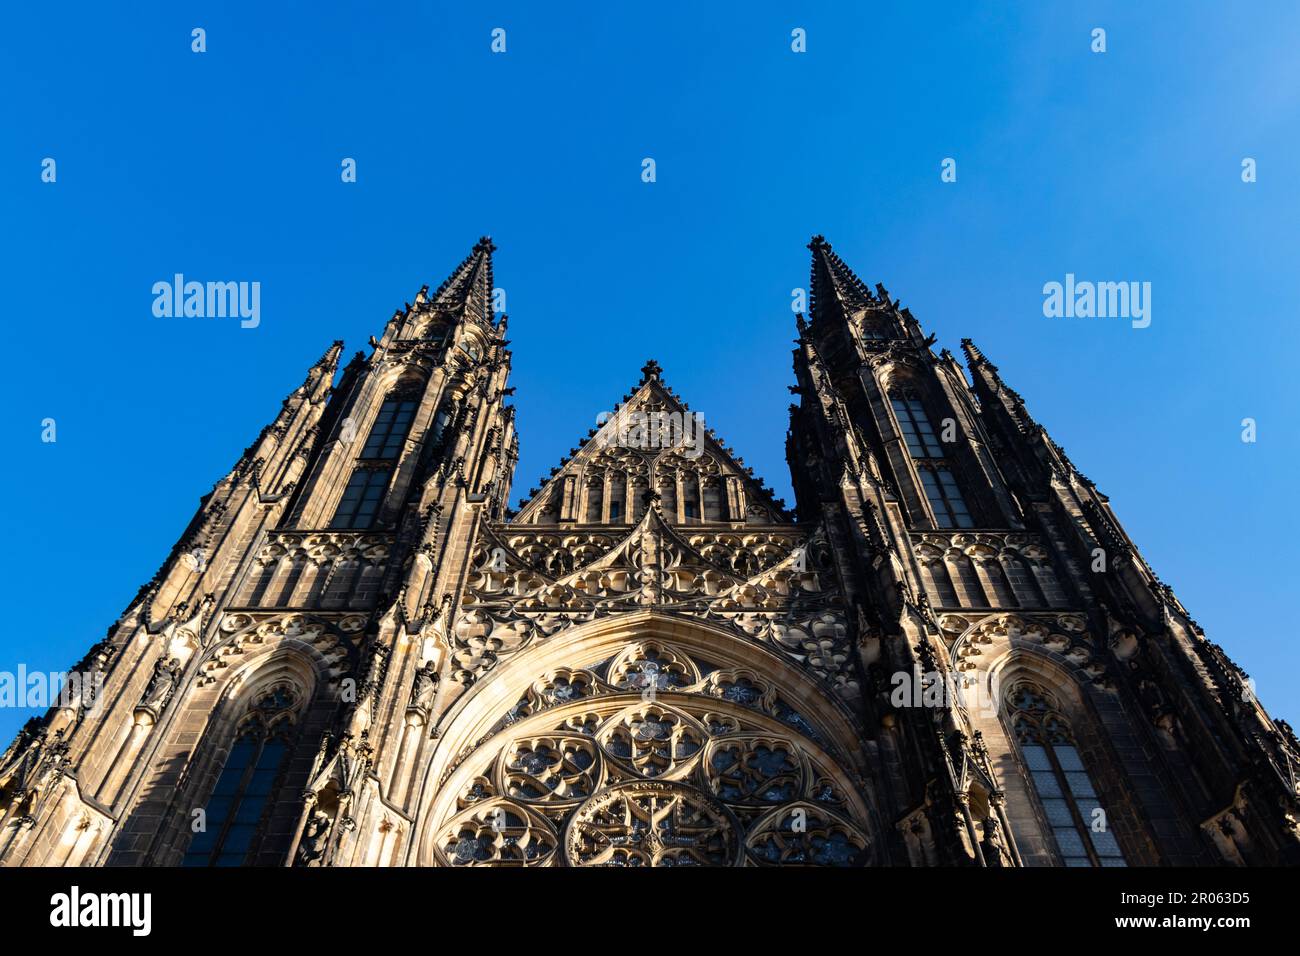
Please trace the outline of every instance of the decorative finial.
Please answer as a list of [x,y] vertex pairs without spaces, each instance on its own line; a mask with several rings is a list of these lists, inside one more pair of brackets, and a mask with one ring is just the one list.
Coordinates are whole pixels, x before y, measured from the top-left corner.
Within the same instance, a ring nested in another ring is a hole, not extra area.
[[661,367],[654,359],[650,359],[641,369],[642,375],[642,384],[651,379],[659,382],[662,371]]

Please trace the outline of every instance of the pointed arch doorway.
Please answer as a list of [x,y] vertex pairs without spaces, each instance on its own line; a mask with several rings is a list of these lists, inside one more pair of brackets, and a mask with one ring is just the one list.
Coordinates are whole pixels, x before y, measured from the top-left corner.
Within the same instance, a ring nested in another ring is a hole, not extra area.
[[852,717],[825,687],[765,647],[710,624],[651,612],[636,612],[572,628],[524,651],[466,689],[449,714],[425,782],[426,808],[412,863],[449,866],[663,866],[866,865],[874,861],[879,831]]

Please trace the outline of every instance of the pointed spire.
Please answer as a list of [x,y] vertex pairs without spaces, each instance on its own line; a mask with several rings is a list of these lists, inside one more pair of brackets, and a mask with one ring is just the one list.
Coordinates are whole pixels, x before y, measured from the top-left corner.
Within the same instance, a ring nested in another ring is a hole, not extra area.
[[322,356],[310,369],[302,387],[303,391],[309,395],[313,394],[322,382],[331,383],[334,377],[344,344],[343,340],[335,340]]
[[873,306],[880,304],[866,285],[833,250],[822,235],[813,236],[808,246],[812,253],[810,289],[810,314],[813,322],[839,314],[845,311]]
[[1037,425],[1029,414],[1023,397],[1002,380],[998,369],[969,338],[961,339],[961,346],[966,357],[975,383],[976,393],[982,401],[995,396],[1001,396],[1017,422]]
[[489,237],[483,236],[475,245],[470,255],[463,260],[431,297],[433,306],[458,310],[464,307],[471,309],[482,322],[490,323],[492,318],[493,269],[492,254],[497,248]]
[[[808,330],[825,342],[824,335],[845,333],[862,348],[870,351],[883,347],[885,343],[903,342],[919,348],[929,348],[934,337],[926,337],[912,314],[878,282],[873,293],[858,276],[833,250],[823,236],[813,236],[808,246],[812,253]],[[804,337],[805,327],[800,323],[800,336]]]

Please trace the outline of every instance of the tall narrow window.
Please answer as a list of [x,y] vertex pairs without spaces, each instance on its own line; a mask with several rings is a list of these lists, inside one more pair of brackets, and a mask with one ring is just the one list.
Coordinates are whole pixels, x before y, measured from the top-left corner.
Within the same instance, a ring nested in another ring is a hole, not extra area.
[[398,456],[411,425],[417,403],[413,398],[390,397],[384,401],[376,417],[360,457],[364,459],[392,459]]
[[1054,571],[1045,556],[1033,560],[1030,564],[1031,571],[1040,589],[1043,593],[1048,606],[1057,607],[1069,605],[1069,598],[1062,588]]
[[287,718],[277,717],[293,707],[296,700],[286,688],[278,688],[260,699],[253,715],[247,719],[231,750],[204,810],[203,829],[195,834],[183,858],[183,866],[242,866],[248,861],[258,830],[269,804],[288,749],[286,737],[291,725]]
[[432,439],[435,443],[441,441],[447,426],[450,420],[450,413],[447,408],[442,408],[436,414],[432,429]]
[[721,491],[716,479],[710,479],[703,489],[702,502],[702,517],[707,520],[723,520]]
[[1014,687],[1008,697],[1014,729],[1020,752],[1032,786],[1049,824],[1062,862],[1069,867],[1123,867],[1126,863],[1101,807],[1090,776],[1080,757],[1069,725],[1048,693],[1033,683],[1021,682]]
[[1023,607],[1041,607],[1044,603],[1034,579],[1022,557],[1013,553],[1002,557],[1006,573],[1019,605]]
[[958,604],[967,607],[979,607],[990,606],[970,556],[955,550],[947,556],[947,563]]
[[950,468],[945,465],[918,464],[918,470],[925,492],[939,527],[952,528],[973,528],[974,523]]
[[992,607],[1015,607],[1019,604],[1004,573],[1002,564],[992,555],[985,553],[975,557],[975,568],[986,583],[986,592]]
[[915,458],[944,458],[944,451],[933,430],[918,393],[911,389],[891,392],[891,401],[910,454]]
[[660,506],[665,515],[675,518],[677,506],[676,486],[674,482],[665,478],[661,478],[659,484]]
[[940,557],[922,558],[920,565],[923,582],[932,605],[939,607],[952,607],[960,604],[946,567]]
[[364,529],[371,527],[386,490],[390,473],[387,467],[376,468],[360,467],[353,472],[329,527],[338,528]]
[[611,475],[609,486],[610,497],[608,513],[609,522],[619,523],[623,515],[626,499],[626,478],[622,472],[616,472]]
[[890,391],[890,400],[907,448],[916,465],[926,498],[933,513],[936,525],[942,528],[967,528],[975,526],[951,467],[945,459],[945,451],[929,420],[919,394],[914,388]]

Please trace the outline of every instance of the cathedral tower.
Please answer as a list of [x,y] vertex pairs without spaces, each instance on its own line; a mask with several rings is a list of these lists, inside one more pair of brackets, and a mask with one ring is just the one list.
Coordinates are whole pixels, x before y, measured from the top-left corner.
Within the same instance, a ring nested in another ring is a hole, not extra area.
[[1290,727],[1267,717],[1242,673],[1202,631],[1127,539],[1103,494],[1076,469],[972,342],[962,341],[974,387],[951,352],[935,354],[915,318],[880,285],[870,290],[820,236],[812,239],[811,318],[800,320],[788,453],[801,523],[821,522],[832,537],[846,600],[857,609],[865,686],[864,719],[880,749],[896,826],[911,864],[973,860],[988,865],[1262,864],[1300,862],[1296,802],[1300,749]]
[[342,343],[334,343],[201,507],[162,567],[75,670],[90,689],[29,723],[0,760],[0,865],[374,866],[565,865],[1232,865],[1300,862],[1296,799],[1300,747],[1286,724],[1270,720],[1235,667],[1148,568],[1094,485],[1081,475],[973,343],[963,342],[969,374],[879,285],[869,290],[820,237],[812,241],[811,315],[799,318],[788,450],[797,507],[789,510],[671,388],[655,362],[518,507],[505,508],[517,456],[505,315],[493,315],[492,243],[485,238],[434,293],[426,287],[340,370]]

